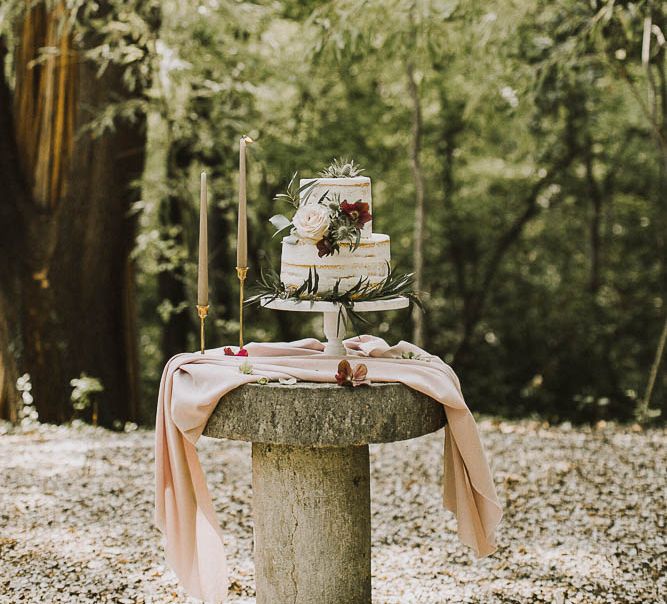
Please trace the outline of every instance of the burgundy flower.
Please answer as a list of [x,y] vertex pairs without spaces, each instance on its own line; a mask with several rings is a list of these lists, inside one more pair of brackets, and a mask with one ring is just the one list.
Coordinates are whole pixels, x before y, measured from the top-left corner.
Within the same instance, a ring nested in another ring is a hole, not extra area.
[[327,237],[325,237],[318,241],[316,245],[318,250],[318,256],[321,257],[329,255],[333,255],[335,249],[333,240]]
[[352,204],[351,204],[345,199],[340,206],[341,211],[348,217],[354,226],[361,228],[373,218],[369,210],[369,203],[358,201]]
[[344,359],[339,362],[338,371],[335,375],[335,378],[339,386],[349,386],[354,387],[362,385],[369,385],[370,381],[367,377],[367,369],[366,365],[362,364],[357,365],[357,367],[353,369],[347,360]]
[[224,350],[224,354],[227,356],[232,356],[247,357],[248,355],[248,351],[244,348],[238,349],[240,350],[236,353],[235,354],[231,347],[226,347],[222,350]]

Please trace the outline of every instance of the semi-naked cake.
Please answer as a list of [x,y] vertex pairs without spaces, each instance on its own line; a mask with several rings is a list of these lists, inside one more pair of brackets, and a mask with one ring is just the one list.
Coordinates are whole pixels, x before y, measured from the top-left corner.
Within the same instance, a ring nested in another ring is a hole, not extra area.
[[332,291],[338,282],[338,291],[342,293],[355,285],[362,279],[371,286],[381,283],[388,275],[390,259],[390,236],[372,232],[372,202],[370,178],[363,176],[351,177],[300,179],[300,205],[292,221],[293,225],[291,234],[282,240],[282,249],[280,278],[288,291],[292,291],[302,286],[314,269],[319,279],[317,292],[324,293]]
[[[368,212],[372,216],[371,178],[364,176],[359,176],[352,178],[313,178],[300,180],[300,203],[317,202],[324,196],[330,199],[338,199],[341,203],[345,200],[351,203],[358,201],[368,204]],[[363,237],[371,238],[372,233],[372,218],[361,227]]]

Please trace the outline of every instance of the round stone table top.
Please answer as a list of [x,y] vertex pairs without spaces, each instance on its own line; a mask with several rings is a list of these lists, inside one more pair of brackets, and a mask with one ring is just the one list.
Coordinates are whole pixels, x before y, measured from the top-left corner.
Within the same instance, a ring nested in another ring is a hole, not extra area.
[[380,383],[352,388],[326,383],[299,382],[293,385],[270,383],[265,385],[251,384],[239,387],[223,397],[211,416],[203,433],[206,436],[264,443],[318,447],[334,446],[338,447],[397,441],[416,437],[441,429],[446,422],[443,406],[429,397],[398,383]]

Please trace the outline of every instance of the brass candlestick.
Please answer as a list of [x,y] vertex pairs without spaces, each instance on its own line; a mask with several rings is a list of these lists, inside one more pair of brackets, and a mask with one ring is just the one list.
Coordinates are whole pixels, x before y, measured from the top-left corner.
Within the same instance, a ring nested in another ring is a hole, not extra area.
[[203,355],[205,351],[205,320],[208,314],[209,309],[209,305],[198,305],[196,306],[200,322],[200,351]]
[[239,346],[242,350],[244,343],[243,331],[244,329],[244,323],[243,319],[244,315],[244,285],[249,267],[236,267],[237,274],[239,281],[239,302],[240,306],[239,311]]

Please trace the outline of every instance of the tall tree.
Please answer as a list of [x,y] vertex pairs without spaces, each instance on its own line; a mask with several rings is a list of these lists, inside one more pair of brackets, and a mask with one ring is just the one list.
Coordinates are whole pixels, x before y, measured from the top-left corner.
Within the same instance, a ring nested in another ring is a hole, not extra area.
[[[406,69],[408,81],[408,89],[412,104],[412,141],[410,153],[411,164],[415,189],[415,205],[413,235],[413,266],[415,289],[419,292],[423,289],[424,247],[425,215],[424,198],[424,178],[421,160],[422,133],[423,127],[421,101],[413,63],[409,61]],[[413,342],[418,346],[423,346],[424,342],[423,317],[421,309],[415,306],[412,313],[413,329]]]
[[[134,239],[134,223],[128,212],[136,195],[133,184],[143,170],[145,138],[141,94],[147,82],[145,65],[156,14],[148,4],[139,12],[119,10],[114,3],[82,4],[72,10],[63,2],[21,5],[13,33],[3,32],[2,59],[9,52],[7,41],[13,42],[14,90],[5,72],[0,79],[0,138],[4,147],[0,186],[7,193],[0,203],[2,221],[0,287],[0,410],[11,418],[16,401],[12,382],[19,373],[30,373],[36,407],[43,421],[62,421],[70,417],[69,381],[84,372],[100,379],[105,389],[99,398],[102,423],[134,417],[137,403],[137,363],[133,301],[133,266],[129,255]],[[140,13],[149,17],[142,21],[135,18]]]
[[[656,205],[659,225],[655,245],[659,267],[662,297],[667,296],[667,247],[665,236],[667,229],[667,197],[665,193],[667,186],[667,67],[665,33],[667,26],[667,15],[664,2],[643,0],[636,3],[617,2],[593,3],[589,6],[573,5],[560,16],[558,27],[561,33],[559,60],[573,61],[575,51],[577,62],[585,56],[588,61],[596,61],[609,73],[625,84],[636,104],[655,146],[659,167]],[[662,312],[661,327],[657,327],[655,349],[643,397],[637,399],[636,416],[639,420],[647,420],[660,414],[659,410],[651,410],[651,402],[667,340],[667,314]],[[599,246],[597,231],[602,202],[599,189],[591,185],[590,194],[595,209],[592,227],[593,261],[591,288],[594,292],[598,285],[597,269]],[[586,168],[590,183],[594,185],[591,167],[588,163]]]

